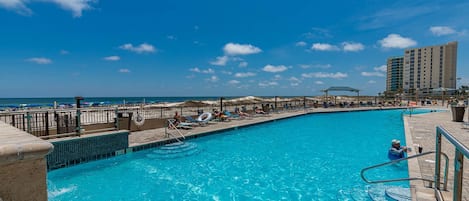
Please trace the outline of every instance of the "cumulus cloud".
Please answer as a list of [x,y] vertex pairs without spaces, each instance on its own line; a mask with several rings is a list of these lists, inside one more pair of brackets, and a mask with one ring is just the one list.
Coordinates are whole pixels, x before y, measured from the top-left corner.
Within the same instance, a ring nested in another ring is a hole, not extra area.
[[256,74],[251,72],[248,72],[244,73],[237,73],[236,72],[235,77],[242,78],[255,76]]
[[264,82],[260,82],[257,84],[261,87],[276,86],[278,85],[278,83],[274,81],[262,81]]
[[361,72],[361,75],[367,77],[375,76],[378,77],[385,77],[385,74],[381,72]]
[[246,55],[259,53],[262,51],[261,49],[250,44],[242,44],[232,43],[228,43],[224,46],[223,50],[227,56],[228,55],[234,56],[237,55]]
[[120,60],[120,57],[118,56],[107,56],[109,57],[105,57],[102,59],[109,61],[116,61]]
[[354,52],[360,51],[364,49],[364,45],[360,43],[350,42],[344,42],[342,43],[343,49],[343,50],[347,52],[347,51]]
[[398,34],[389,34],[387,37],[382,39],[383,40],[378,41],[380,45],[384,48],[398,48],[402,49],[410,47],[417,45],[417,42],[410,38],[403,37]]
[[377,82],[373,80],[369,80],[368,82],[369,84],[373,84]]
[[211,61],[210,64],[212,65],[221,66],[225,66],[229,58],[228,56],[219,56],[221,57],[216,57],[216,60],[215,61]]
[[119,71],[117,72],[122,73],[128,73],[132,72],[128,69],[119,69]]
[[65,50],[60,50],[60,54],[62,55],[66,55],[69,54],[69,51]]
[[283,65],[275,66],[269,64],[269,65],[264,66],[262,70],[264,71],[273,73],[282,72],[288,69],[287,67]]
[[295,45],[296,46],[303,47],[307,45],[307,43],[303,41],[298,41],[300,42],[296,42]]
[[89,10],[93,7],[89,4],[96,1],[94,0],[0,0],[0,7],[2,7],[6,9],[11,10],[19,14],[28,16],[33,14],[33,11],[25,5],[34,2],[41,2],[52,3],[57,5],[61,7],[62,9],[67,10],[72,12],[73,17],[81,17],[84,10]]
[[138,53],[151,53],[156,51],[156,48],[152,45],[147,43],[143,43],[138,46],[133,46],[133,45],[129,43],[127,44],[122,45],[118,48],[122,49],[127,50]]
[[234,85],[238,84],[241,82],[237,80],[231,80],[227,83]]
[[300,64],[299,66],[304,69],[313,68],[319,68],[326,69],[332,67],[332,65],[330,64]]
[[314,43],[311,48],[312,50],[321,51],[336,51],[340,50],[337,46],[325,43]]
[[202,70],[197,67],[189,69],[189,70],[193,72],[208,74],[212,74],[216,72],[212,69],[210,68],[209,68],[205,70]]
[[327,78],[340,79],[348,77],[348,74],[339,72],[333,73],[317,72],[315,73],[304,73],[303,72],[302,77],[309,78]]
[[301,82],[301,80],[293,76],[291,77],[287,80],[294,82]]
[[381,66],[373,68],[375,71],[382,72],[387,72],[387,65],[381,65]]
[[52,63],[52,60],[48,58],[40,57],[33,57],[35,58],[31,58],[27,59],[27,61],[32,62],[38,64],[48,64]]
[[448,35],[458,33],[453,28],[446,26],[433,26],[428,29],[432,32],[432,34],[437,36]]
[[315,81],[314,83],[318,85],[323,85],[325,83],[321,81]]
[[216,76],[214,75],[210,77],[211,78],[205,79],[210,82],[215,82],[219,81],[219,78]]
[[247,67],[248,66],[248,62],[243,61],[241,62],[240,62],[238,66],[241,67]]

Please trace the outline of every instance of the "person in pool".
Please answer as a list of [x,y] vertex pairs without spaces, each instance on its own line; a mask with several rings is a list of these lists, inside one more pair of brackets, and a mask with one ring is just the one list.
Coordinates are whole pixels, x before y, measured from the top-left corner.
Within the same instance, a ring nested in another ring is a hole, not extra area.
[[395,160],[400,159],[405,157],[405,152],[411,151],[410,150],[410,148],[408,148],[405,146],[401,146],[399,140],[394,139],[393,141],[392,139],[391,147],[388,152],[388,158],[391,160]]

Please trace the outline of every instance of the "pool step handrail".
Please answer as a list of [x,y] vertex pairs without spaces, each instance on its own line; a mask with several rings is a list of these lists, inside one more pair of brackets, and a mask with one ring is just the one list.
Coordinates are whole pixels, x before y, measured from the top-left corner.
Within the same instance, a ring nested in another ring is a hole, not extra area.
[[173,122],[176,120],[174,119],[168,119],[167,122],[168,122],[168,126],[165,128],[165,132],[168,136],[170,135],[174,137],[172,138],[175,138],[178,142],[182,142],[183,141],[179,140],[179,137],[175,136],[171,133],[167,131],[167,128],[172,128],[177,131],[177,133],[182,137],[180,138],[185,139],[185,136],[181,133],[177,127]]
[[[420,180],[429,182],[431,187],[433,188],[433,183],[435,183],[435,186],[438,186],[434,180],[426,178],[415,177],[403,178],[392,179],[382,180],[370,180],[365,177],[364,173],[369,170],[384,166],[395,164],[396,164],[402,161],[420,157],[423,156],[431,154],[435,154],[438,152],[434,151],[429,151],[419,154],[418,154],[404,158],[399,159],[367,167],[362,169],[360,174],[362,179],[367,183],[373,184],[382,183],[396,182],[401,181]],[[445,165],[443,181],[443,190],[447,191],[448,171],[449,159],[447,155],[446,154],[441,152],[445,159]],[[436,176],[434,179],[436,180]],[[438,181],[439,183],[439,178]]]

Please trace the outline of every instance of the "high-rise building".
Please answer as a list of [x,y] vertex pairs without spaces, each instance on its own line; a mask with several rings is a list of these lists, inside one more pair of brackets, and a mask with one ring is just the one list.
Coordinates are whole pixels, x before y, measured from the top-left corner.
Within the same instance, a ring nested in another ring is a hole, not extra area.
[[386,92],[390,93],[394,93],[398,92],[402,93],[403,87],[403,82],[404,58],[403,56],[399,56],[397,57],[392,57],[388,58],[387,63],[387,71],[386,88]]
[[[456,88],[456,73],[457,51],[457,42],[449,42],[449,43],[442,45],[431,46],[419,48],[405,49],[404,60],[403,76],[402,80],[404,92],[408,94],[413,94],[417,93],[423,95],[432,93],[434,89],[443,88]],[[389,70],[389,63],[388,68]]]

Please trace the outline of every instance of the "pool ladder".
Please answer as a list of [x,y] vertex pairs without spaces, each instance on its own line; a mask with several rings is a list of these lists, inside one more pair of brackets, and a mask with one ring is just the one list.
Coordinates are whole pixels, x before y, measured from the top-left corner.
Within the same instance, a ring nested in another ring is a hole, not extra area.
[[[367,183],[374,184],[381,183],[396,182],[401,181],[420,180],[424,181],[429,182],[429,188],[433,188],[440,185],[432,185],[436,182],[434,181],[438,181],[441,179],[437,179],[435,175],[433,179],[415,177],[403,178],[390,179],[384,180],[370,180],[365,177],[364,173],[369,170],[372,169],[389,165],[396,164],[402,161],[420,157],[423,156],[438,153],[435,151],[428,151],[430,152],[426,152],[419,154],[415,155],[404,158],[399,159],[375,165],[362,169],[360,174],[362,179]],[[445,159],[445,165],[443,179],[443,188],[442,190],[446,191],[447,189],[447,181],[449,160],[448,156],[444,153],[441,152],[441,153]]]
[[[166,136],[169,137],[170,135],[177,141],[181,143],[183,142],[179,139],[179,138],[183,139],[184,141],[185,137],[179,130],[176,125],[173,124],[175,123],[172,123],[176,120],[174,119],[168,119],[167,122],[168,122],[168,126],[166,126],[165,131]],[[169,128],[172,128],[177,131],[177,132],[180,136],[181,137],[176,136],[166,130]]]

